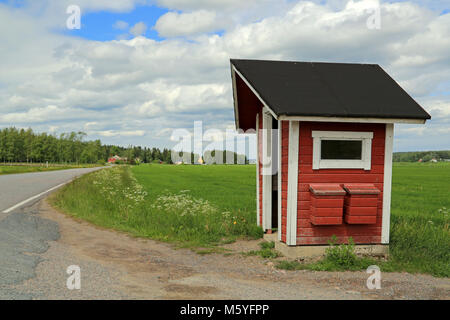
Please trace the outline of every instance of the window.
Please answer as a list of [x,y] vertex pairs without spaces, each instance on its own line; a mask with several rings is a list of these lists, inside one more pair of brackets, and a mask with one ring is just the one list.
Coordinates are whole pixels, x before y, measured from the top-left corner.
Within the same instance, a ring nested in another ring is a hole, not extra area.
[[362,141],[340,140],[321,140],[321,160],[335,160],[339,159],[352,160],[362,160]]
[[371,170],[371,147],[373,136],[373,132],[358,132],[336,131],[312,131],[313,143],[313,169],[328,169],[337,168],[360,169]]

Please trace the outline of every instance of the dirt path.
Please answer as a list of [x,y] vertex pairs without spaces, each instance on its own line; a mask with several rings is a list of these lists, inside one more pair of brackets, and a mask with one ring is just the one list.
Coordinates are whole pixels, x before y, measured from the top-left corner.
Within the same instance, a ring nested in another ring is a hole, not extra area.
[[[339,272],[284,271],[274,269],[272,264],[258,257],[245,257],[237,253],[257,247],[258,241],[244,241],[230,245],[236,254],[228,255],[219,254],[201,255],[185,249],[174,250],[170,245],[150,240],[132,238],[124,234],[95,227],[85,222],[75,220],[55,211],[44,200],[39,205],[39,217],[58,222],[61,236],[58,241],[51,241],[49,250],[40,257],[44,260],[36,267],[36,276],[16,288],[38,299],[292,299],[450,299],[450,280],[423,275],[414,275],[403,273],[383,273],[382,278],[382,290],[368,290],[365,285],[368,275],[363,272]],[[66,285],[66,268],[71,265],[81,266],[81,290],[67,290]]]

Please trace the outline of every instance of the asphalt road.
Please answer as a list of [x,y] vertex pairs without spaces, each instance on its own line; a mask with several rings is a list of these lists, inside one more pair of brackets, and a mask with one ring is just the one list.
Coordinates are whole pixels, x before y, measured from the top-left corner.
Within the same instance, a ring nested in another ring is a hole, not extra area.
[[[30,299],[34,297],[16,290],[14,286],[35,276],[35,268],[42,260],[40,255],[48,250],[48,241],[59,239],[59,231],[57,223],[38,217],[37,212],[33,205],[46,195],[42,193],[86,173],[100,169],[98,168],[85,168],[65,170],[7,175],[0,175],[0,299]],[[31,198],[33,199],[17,207],[15,206]]]
[[69,181],[74,178],[81,175],[99,169],[97,168],[82,168],[80,169],[58,170],[57,171],[41,172],[17,174],[5,175],[0,175],[0,213],[23,201],[48,190],[62,183]]

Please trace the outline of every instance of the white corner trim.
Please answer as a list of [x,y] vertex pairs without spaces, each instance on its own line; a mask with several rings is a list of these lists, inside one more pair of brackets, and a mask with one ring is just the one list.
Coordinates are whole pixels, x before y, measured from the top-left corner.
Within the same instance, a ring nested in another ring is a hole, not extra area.
[[259,198],[260,200],[259,189],[260,186],[259,181],[259,154],[260,150],[259,141],[259,112],[256,116],[256,142],[257,146],[256,159],[256,206],[257,210],[256,211],[256,215],[257,225],[260,226],[260,222],[259,215],[260,211]]
[[278,198],[278,226],[277,224],[278,232],[277,230],[278,241],[281,241],[282,237],[281,237],[282,211],[282,168],[281,164],[282,158],[282,122],[278,120],[278,169],[277,173],[278,177],[278,186],[277,190]]
[[234,65],[232,67],[234,72],[238,74],[239,76],[250,89],[260,101],[267,109],[272,115],[274,118],[278,120],[278,116],[275,113],[267,104],[261,97],[258,92],[254,89],[245,77],[238,71]]
[[265,230],[272,229],[272,172],[273,172],[272,168],[273,164],[272,157],[272,117],[270,113],[266,112],[265,107],[262,112],[263,118],[263,130],[262,137],[263,141],[262,146],[262,164],[263,194],[262,192],[263,197],[262,201],[263,205],[263,229]]
[[288,166],[288,188],[287,197],[288,195],[287,207],[286,244],[293,246],[297,244],[297,220],[298,176],[299,139],[299,121],[289,121],[289,143]]
[[239,129],[240,125],[239,124],[238,101],[237,92],[236,79],[236,75],[234,71],[233,66],[231,69],[232,79],[232,83],[233,97],[234,103],[235,121],[236,129]]
[[[371,170],[371,155],[373,132],[336,131],[312,131],[313,143],[313,170],[324,169],[358,169]],[[321,159],[321,140],[354,140],[362,142],[362,153],[361,160],[335,159],[331,160]]]
[[277,118],[280,120],[301,121],[326,122],[337,122],[360,123],[399,123],[420,124],[424,124],[427,120],[417,119],[390,118],[362,118],[340,117],[336,117],[314,116],[291,116],[281,115]]
[[382,228],[381,243],[385,244],[389,244],[390,226],[391,197],[392,181],[392,170],[393,152],[393,148],[394,124],[386,124],[385,150],[384,167],[383,195],[382,220]]

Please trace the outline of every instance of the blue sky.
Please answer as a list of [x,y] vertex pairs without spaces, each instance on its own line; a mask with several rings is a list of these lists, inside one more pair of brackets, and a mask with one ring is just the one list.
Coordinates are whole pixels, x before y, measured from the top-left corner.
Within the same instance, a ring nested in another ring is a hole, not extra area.
[[[64,32],[68,35],[82,37],[86,39],[98,41],[104,41],[115,40],[127,32],[126,31],[113,26],[119,21],[126,22],[130,27],[140,22],[144,22],[148,26],[152,26],[155,24],[159,17],[168,12],[168,9],[158,7],[153,5],[154,6],[138,6],[130,12],[125,12],[121,13],[105,11],[82,13],[82,26],[80,30],[65,30]],[[149,28],[142,36],[159,41],[162,39],[155,30]],[[128,39],[132,37],[132,35],[128,35]]]
[[[176,142],[170,137],[174,130],[182,128],[192,130],[194,121],[202,121],[204,130],[213,129],[221,131],[233,126],[234,120],[229,64],[229,58],[243,58],[312,61],[378,63],[432,115],[433,119],[425,125],[400,125],[396,127],[395,151],[450,149],[450,37],[450,0],[420,0],[383,1],[379,7],[376,0],[314,0],[310,1],[286,0],[76,0],[0,0],[0,39],[7,50],[0,50],[0,126],[31,127],[37,131],[58,133],[82,130],[87,132],[89,139],[99,139],[108,144],[172,147]],[[78,4],[82,10],[81,30],[69,30],[65,27],[68,16],[65,9],[72,4]],[[367,22],[377,6],[380,10],[381,28],[368,29]]]

